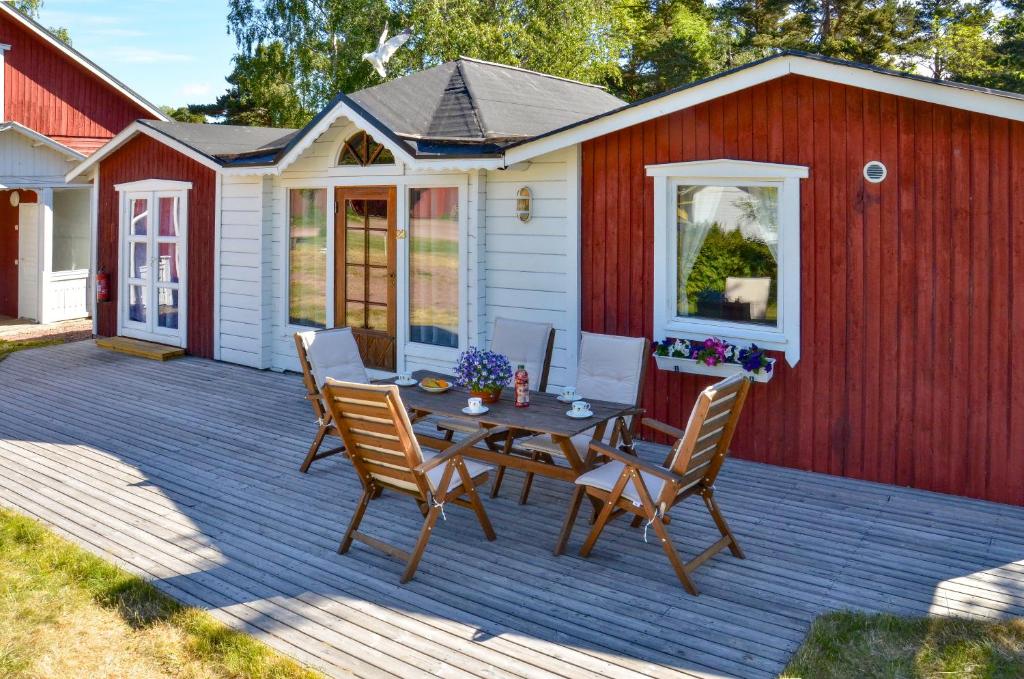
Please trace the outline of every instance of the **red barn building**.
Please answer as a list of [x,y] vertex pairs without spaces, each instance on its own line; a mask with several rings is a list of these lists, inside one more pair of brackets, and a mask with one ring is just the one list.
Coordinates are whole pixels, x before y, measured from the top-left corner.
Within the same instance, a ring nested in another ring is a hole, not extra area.
[[0,315],[49,322],[90,315],[88,295],[91,243],[90,217],[94,212],[89,184],[65,183],[65,175],[77,163],[86,158],[134,120],[141,118],[164,119],[163,113],[73,49],[52,36],[47,30],[6,3],[0,3]]

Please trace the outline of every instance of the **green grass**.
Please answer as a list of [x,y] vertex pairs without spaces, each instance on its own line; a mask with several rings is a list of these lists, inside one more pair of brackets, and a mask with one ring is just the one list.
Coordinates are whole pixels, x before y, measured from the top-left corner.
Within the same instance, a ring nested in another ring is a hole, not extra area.
[[[2,360],[12,353],[22,350],[27,349],[50,346],[63,343],[62,339],[19,340],[14,341],[0,339],[0,360]],[[0,663],[0,669],[4,666]]]
[[789,678],[816,679],[936,679],[949,677],[959,679],[1018,679],[1024,676],[1024,619],[996,622],[943,618],[908,618],[889,615],[871,615],[848,612],[837,612],[820,617],[813,624],[804,643],[781,676]]
[[250,636],[229,629],[204,612],[181,605],[146,582],[57,537],[36,522],[0,508],[0,677],[7,679],[39,679],[51,677],[129,677],[140,679],[315,679],[321,676],[278,654]]

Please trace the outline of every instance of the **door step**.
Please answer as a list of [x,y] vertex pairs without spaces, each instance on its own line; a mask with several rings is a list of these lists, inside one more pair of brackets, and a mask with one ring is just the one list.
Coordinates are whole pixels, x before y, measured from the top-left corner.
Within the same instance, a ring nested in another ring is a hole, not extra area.
[[153,360],[166,361],[185,355],[185,349],[126,337],[106,337],[96,339],[96,345],[102,348],[121,353]]

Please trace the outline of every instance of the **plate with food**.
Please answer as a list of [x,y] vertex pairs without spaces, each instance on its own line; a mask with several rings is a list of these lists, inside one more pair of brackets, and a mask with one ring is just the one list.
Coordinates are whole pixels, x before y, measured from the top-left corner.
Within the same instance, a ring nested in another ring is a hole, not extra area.
[[419,387],[424,390],[431,393],[443,393],[449,390],[452,386],[449,381],[439,378],[431,378],[427,377],[419,382]]

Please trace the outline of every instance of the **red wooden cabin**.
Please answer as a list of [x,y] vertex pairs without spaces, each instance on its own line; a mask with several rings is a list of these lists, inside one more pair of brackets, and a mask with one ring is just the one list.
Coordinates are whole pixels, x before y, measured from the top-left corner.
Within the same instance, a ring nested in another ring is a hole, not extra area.
[[87,291],[89,285],[92,199],[88,183],[65,183],[67,172],[137,118],[164,118],[163,113],[73,49],[52,36],[46,29],[5,3],[0,3],[0,315],[49,322],[90,315]]

